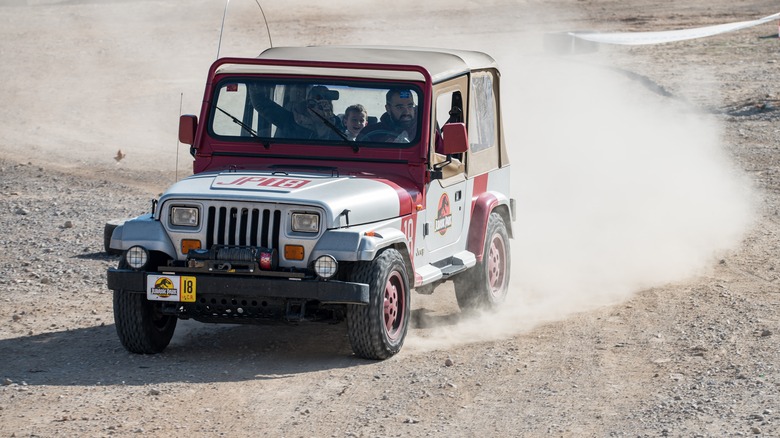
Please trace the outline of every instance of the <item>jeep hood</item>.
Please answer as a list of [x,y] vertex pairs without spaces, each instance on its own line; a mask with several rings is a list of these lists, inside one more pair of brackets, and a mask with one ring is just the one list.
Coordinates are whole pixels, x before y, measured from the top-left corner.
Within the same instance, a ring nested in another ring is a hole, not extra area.
[[216,173],[204,173],[191,176],[175,184],[166,191],[160,199],[161,204],[170,200],[214,200],[271,203],[319,207],[324,210],[326,215],[325,222],[329,228],[347,225],[340,216],[348,209],[349,225],[369,223],[388,219],[411,213],[413,208],[413,201],[416,197],[416,190],[402,187],[395,183],[372,175],[368,177],[358,176],[336,176],[313,173],[254,171],[246,171],[234,172],[227,171]]

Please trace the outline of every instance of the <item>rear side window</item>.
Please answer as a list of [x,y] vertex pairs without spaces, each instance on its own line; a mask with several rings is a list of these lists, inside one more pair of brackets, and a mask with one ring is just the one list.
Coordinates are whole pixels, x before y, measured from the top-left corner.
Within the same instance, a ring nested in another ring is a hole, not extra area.
[[471,85],[472,93],[470,101],[469,122],[469,132],[470,148],[472,152],[479,152],[497,145],[497,124],[496,111],[497,105],[495,99],[493,73],[489,71],[480,71],[478,72],[473,72],[471,78]]

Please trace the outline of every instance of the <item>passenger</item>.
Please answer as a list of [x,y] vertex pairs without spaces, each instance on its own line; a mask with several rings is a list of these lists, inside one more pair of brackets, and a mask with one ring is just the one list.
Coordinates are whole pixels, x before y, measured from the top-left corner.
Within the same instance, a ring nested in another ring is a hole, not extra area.
[[355,140],[362,129],[366,127],[368,123],[368,116],[367,111],[364,106],[360,104],[356,104],[348,107],[345,111],[343,118],[343,123],[346,129],[345,133],[349,140]]
[[417,114],[412,92],[407,89],[390,89],[386,95],[386,103],[385,107],[386,111],[381,117],[379,123],[364,128],[359,135],[358,140],[363,141],[376,142],[407,143],[416,137],[417,131]]
[[303,139],[323,139],[334,140],[343,139],[344,127],[340,120],[333,112],[333,100],[337,100],[339,96],[338,91],[330,90],[326,86],[316,85],[308,92],[306,100],[296,103],[290,111],[282,107],[272,100],[257,93],[249,92],[253,105],[262,116],[278,127],[275,137],[280,138]]

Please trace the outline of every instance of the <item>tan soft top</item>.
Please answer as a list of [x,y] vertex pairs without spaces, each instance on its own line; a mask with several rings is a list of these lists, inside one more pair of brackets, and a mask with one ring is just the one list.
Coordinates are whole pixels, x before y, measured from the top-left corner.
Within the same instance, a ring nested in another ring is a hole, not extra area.
[[[472,70],[498,67],[493,58],[481,52],[461,50],[386,46],[310,46],[308,47],[278,47],[265,50],[259,55],[258,59],[331,63],[336,62],[348,63],[402,65],[419,66],[426,70],[434,83],[442,81]],[[398,72],[394,74],[381,73],[381,69],[364,69],[365,73],[358,76],[415,79],[421,79],[408,72]],[[223,72],[235,72],[266,71],[270,69],[261,66],[234,66],[224,65],[218,71]],[[338,75],[345,74],[345,69],[325,69],[320,73]],[[279,71],[279,66],[271,70]]]

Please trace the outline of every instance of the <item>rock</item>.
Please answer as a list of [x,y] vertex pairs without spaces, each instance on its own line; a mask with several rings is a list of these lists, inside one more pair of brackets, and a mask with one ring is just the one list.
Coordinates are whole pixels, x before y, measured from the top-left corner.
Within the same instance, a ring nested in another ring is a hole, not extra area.
[[447,358],[445,361],[445,366],[450,367],[454,365],[454,363],[451,358]]

